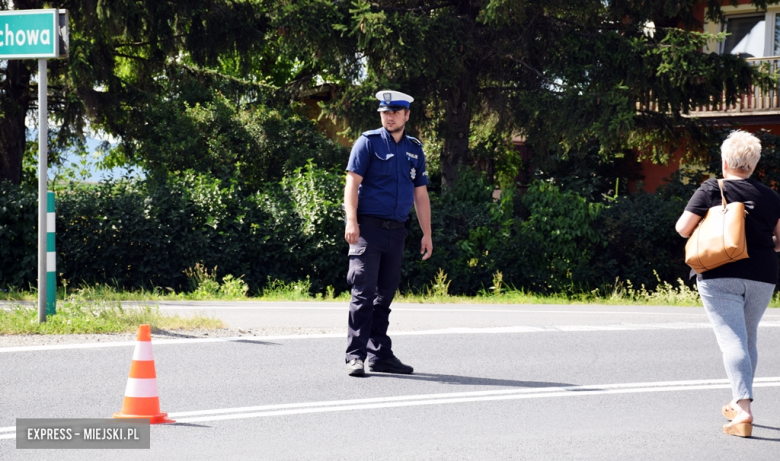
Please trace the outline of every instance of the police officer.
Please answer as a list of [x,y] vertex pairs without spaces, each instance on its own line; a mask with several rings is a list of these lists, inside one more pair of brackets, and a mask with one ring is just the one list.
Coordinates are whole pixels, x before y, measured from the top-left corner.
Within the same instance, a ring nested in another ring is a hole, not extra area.
[[387,334],[391,302],[399,285],[405,239],[410,225],[410,209],[414,206],[423,233],[421,252],[423,261],[429,258],[433,249],[431,236],[430,205],[427,189],[428,179],[421,141],[405,134],[404,126],[409,119],[412,97],[396,91],[384,90],[377,93],[382,128],[363,133],[353,146],[348,163],[344,202],[346,214],[345,240],[350,244],[348,282],[352,285],[346,356],[348,374],[352,376],[364,376],[364,363],[368,357],[368,371],[409,374],[414,370],[394,356],[391,347],[392,343]]

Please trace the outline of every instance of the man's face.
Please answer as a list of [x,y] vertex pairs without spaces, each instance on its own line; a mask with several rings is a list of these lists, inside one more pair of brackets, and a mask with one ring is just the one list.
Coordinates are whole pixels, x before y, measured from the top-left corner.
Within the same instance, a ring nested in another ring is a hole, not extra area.
[[410,111],[406,109],[402,109],[397,111],[386,111],[380,112],[380,114],[382,125],[388,132],[392,133],[403,130],[405,124],[408,120]]

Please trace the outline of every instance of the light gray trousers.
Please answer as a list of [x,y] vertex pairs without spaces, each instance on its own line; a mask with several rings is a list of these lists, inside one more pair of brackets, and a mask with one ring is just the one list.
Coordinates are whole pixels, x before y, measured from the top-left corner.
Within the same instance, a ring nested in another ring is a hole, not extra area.
[[734,400],[753,399],[753,381],[758,360],[757,343],[757,335],[758,325],[772,297],[775,285],[767,283],[737,278],[720,278],[722,279],[700,280],[696,283],[708,316],[713,326],[716,338],[723,356],[724,365],[731,384]]

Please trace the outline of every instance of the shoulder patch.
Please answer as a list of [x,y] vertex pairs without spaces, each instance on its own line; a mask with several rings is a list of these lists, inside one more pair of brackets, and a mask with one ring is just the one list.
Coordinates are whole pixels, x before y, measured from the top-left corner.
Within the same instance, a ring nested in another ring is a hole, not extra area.
[[415,138],[407,135],[406,137],[413,143],[417,145],[418,146],[422,147],[422,142]]
[[363,132],[362,135],[368,137],[368,136],[372,136],[379,135],[380,133],[380,129],[374,129],[376,130],[371,130]]

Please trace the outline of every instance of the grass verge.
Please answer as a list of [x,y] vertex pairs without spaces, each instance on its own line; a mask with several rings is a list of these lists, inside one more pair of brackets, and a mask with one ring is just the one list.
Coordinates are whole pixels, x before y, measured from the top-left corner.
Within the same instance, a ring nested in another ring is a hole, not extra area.
[[37,308],[19,305],[0,309],[0,334],[93,334],[135,332],[140,324],[150,324],[152,330],[168,330],[214,329],[226,327],[221,320],[209,317],[169,315],[161,313],[157,307],[146,306],[123,308],[119,302],[109,302],[105,301],[91,302],[75,301],[71,300],[58,303],[57,314],[48,316],[46,322],[39,324]]
[[[630,281],[617,281],[613,284],[591,290],[565,293],[538,294],[507,286],[503,283],[501,273],[497,272],[490,287],[482,290],[475,296],[449,295],[449,282],[445,273],[441,270],[428,287],[419,292],[409,291],[396,293],[395,302],[404,303],[502,304],[623,305],[702,306],[697,289],[688,287],[680,278],[675,285],[661,280],[653,292],[642,286],[635,288]],[[57,299],[75,303],[113,303],[117,307],[120,301],[140,301],[145,302],[187,300],[256,301],[291,301],[296,302],[319,301],[349,302],[350,297],[349,290],[336,295],[334,287],[327,287],[325,293],[312,293],[310,279],[287,283],[277,280],[269,280],[262,292],[249,296],[246,284],[240,279],[226,276],[220,284],[213,275],[201,268],[201,275],[194,278],[193,289],[188,292],[176,292],[158,287],[151,289],[124,290],[109,284],[83,285],[77,288],[59,286]],[[38,298],[35,290],[26,291],[9,288],[0,292],[0,300],[13,301],[33,301]],[[769,307],[780,307],[780,292],[774,295]]]

